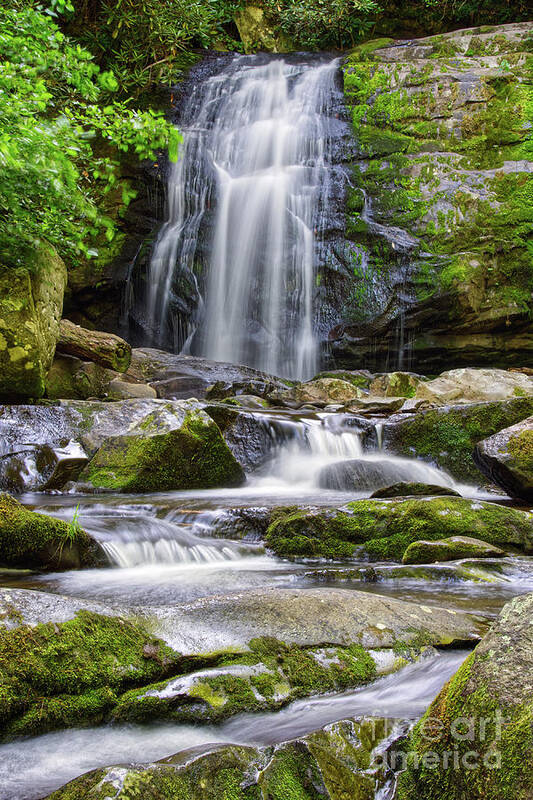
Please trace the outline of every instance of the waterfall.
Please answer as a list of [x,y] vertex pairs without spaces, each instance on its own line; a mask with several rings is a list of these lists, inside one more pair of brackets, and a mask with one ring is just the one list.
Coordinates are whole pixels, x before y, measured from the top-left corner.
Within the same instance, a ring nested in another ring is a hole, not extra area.
[[[320,223],[331,183],[330,160],[334,87],[339,61],[312,60],[302,64],[255,56],[234,58],[224,71],[196,85],[185,105],[180,126],[184,139],[179,157],[169,176],[168,218],[161,230],[150,262],[147,313],[157,345],[163,345],[172,329],[172,347],[220,361],[244,364],[283,376],[301,379],[312,377],[318,367],[318,349],[314,326],[313,298],[320,247]],[[189,311],[170,320],[169,303],[190,307],[183,295],[183,285],[198,298],[192,328]]]

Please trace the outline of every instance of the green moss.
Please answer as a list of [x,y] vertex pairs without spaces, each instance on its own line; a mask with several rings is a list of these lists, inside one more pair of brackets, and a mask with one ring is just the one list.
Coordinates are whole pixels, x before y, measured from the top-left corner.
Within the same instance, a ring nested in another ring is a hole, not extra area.
[[143,423],[146,434],[132,434],[113,437],[106,440],[79,479],[89,481],[93,486],[119,491],[144,492],[240,485],[244,479],[243,471],[224,441],[217,426],[207,422],[193,413],[187,413],[181,428],[159,434],[153,432],[153,421],[148,417]]
[[267,532],[267,544],[280,556],[306,555],[335,557],[340,553],[352,556],[359,548],[377,559],[400,560],[409,544],[423,539],[437,540],[447,536],[476,536],[492,544],[510,544],[527,549],[533,548],[533,523],[530,516],[523,512],[490,503],[474,502],[456,497],[441,497],[428,499],[409,498],[401,500],[359,500],[348,504],[348,512],[325,510],[278,511]]
[[522,431],[518,434],[510,437],[507,447],[509,453],[512,457],[514,466],[522,473],[528,474],[533,474],[533,429],[529,428]]
[[0,627],[0,663],[1,691],[0,716],[6,734],[31,733],[86,721],[97,721],[116,701],[116,694],[132,686],[145,684],[168,674],[179,662],[179,656],[162,642],[153,638],[140,626],[119,617],[109,617],[86,611],[79,611],[75,618],[62,624],[48,623],[31,627],[24,625],[11,630]]
[[453,537],[432,542],[420,541],[410,544],[404,552],[402,560],[403,564],[424,564],[450,561],[468,558],[479,558],[502,555],[501,551],[490,552],[491,548],[485,542],[467,537]]
[[70,525],[65,522],[28,510],[12,497],[3,493],[0,497],[0,564],[15,567],[50,569],[69,569],[92,565],[97,562],[99,549],[96,544],[81,527]]
[[389,448],[396,454],[409,456],[415,455],[429,460],[459,479],[479,483],[481,476],[472,459],[472,453],[476,444],[503,429],[511,426],[533,414],[533,398],[518,398],[507,401],[487,403],[431,410],[417,414],[412,420],[406,420],[390,431]]

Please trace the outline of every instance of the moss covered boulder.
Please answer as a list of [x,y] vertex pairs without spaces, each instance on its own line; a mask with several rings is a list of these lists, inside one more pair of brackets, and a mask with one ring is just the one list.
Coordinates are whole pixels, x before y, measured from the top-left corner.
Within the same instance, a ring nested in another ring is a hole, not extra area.
[[98,546],[76,522],[70,524],[48,516],[30,511],[8,494],[0,494],[0,565],[10,567],[43,569],[52,570],[73,569],[94,565],[105,560]]
[[474,451],[474,460],[482,472],[491,480],[499,485],[512,496],[533,504],[533,415],[525,420],[504,430],[478,443]]
[[374,800],[375,793],[384,787],[386,780],[379,754],[404,734],[405,727],[396,721],[377,718],[339,721],[297,739],[271,747],[256,748],[234,745],[209,746],[183,752],[155,763],[144,765],[127,764],[95,770],[74,780],[49,796],[48,800],[102,800],[107,797],[122,800],[270,800]]
[[434,541],[453,536],[474,536],[495,545],[510,546],[529,552],[533,552],[533,514],[486,502],[474,501],[456,497],[410,498],[396,500],[360,500],[349,503],[344,510],[326,509],[277,509],[267,532],[266,543],[278,555],[291,557],[298,556],[353,557],[363,552],[377,559],[401,560],[408,545],[420,540]]
[[62,260],[48,244],[41,243],[25,266],[14,268],[0,267],[0,398],[5,401],[20,402],[29,398],[39,398],[44,395],[46,375],[52,363],[59,333],[67,275],[66,267]]
[[447,471],[457,480],[479,484],[483,477],[473,459],[473,454],[476,444],[498,432],[523,420],[533,414],[533,398],[517,396],[513,399],[502,401],[450,406],[422,411],[411,417],[395,416],[384,426],[383,435],[384,447],[393,454],[421,458]]
[[417,800],[421,797],[454,800],[477,797],[481,800],[529,800],[533,795],[533,774],[531,767],[533,756],[533,627],[531,623],[533,611],[533,593],[515,599],[505,606],[494,626],[437,697],[411,735],[408,745],[408,768],[400,777],[397,800]]
[[81,482],[87,482],[93,487],[118,491],[145,492],[241,485],[245,481],[244,471],[227,446],[217,426],[209,416],[199,408],[186,403],[181,406],[163,404],[124,434],[110,437],[106,439],[80,477]]
[[501,557],[506,554],[502,549],[476,538],[464,536],[455,536],[444,539],[432,541],[418,541],[410,544],[406,549],[402,559],[403,564],[424,564],[470,558],[490,558]]

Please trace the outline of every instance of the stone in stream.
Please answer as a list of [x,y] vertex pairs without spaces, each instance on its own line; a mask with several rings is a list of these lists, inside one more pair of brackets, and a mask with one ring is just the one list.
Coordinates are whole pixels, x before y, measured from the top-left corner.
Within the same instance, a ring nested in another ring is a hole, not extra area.
[[398,800],[418,800],[422,797],[456,800],[479,797],[503,800],[529,800],[533,795],[533,660],[533,593],[514,599],[504,607],[499,617],[485,637],[440,693],[413,731],[405,749],[408,753],[407,770],[399,776]]
[[427,468],[424,464],[380,457],[340,461],[326,466],[321,469],[318,476],[319,487],[341,491],[371,491],[395,484],[403,483],[408,486],[417,472],[422,480],[427,473]]
[[533,552],[533,513],[510,508],[487,502],[453,497],[414,498],[393,500],[368,499],[350,502],[343,509],[301,508],[279,508],[273,511],[265,542],[277,555],[285,557],[298,556],[353,557],[363,553],[378,560],[387,559],[400,561],[408,545],[421,539],[436,540],[452,536],[474,536],[504,548],[510,546],[528,552]]
[[105,561],[105,557],[98,546],[80,526],[74,522],[70,524],[48,516],[30,511],[8,494],[0,494],[0,566],[34,568],[45,570],[65,570],[98,565]]
[[476,444],[498,432],[521,421],[533,414],[533,397],[515,397],[509,400],[447,406],[419,412],[408,418],[403,414],[390,417],[383,427],[383,448],[393,454],[424,459],[446,471],[457,480],[479,484],[482,476],[472,456]]
[[46,491],[60,489],[67,483],[76,479],[89,460],[87,455],[81,446],[73,441],[68,441],[65,446],[33,445],[22,445],[13,452],[9,452],[0,456],[0,488],[15,492],[32,491]]
[[411,496],[461,496],[460,493],[450,487],[430,484],[409,482],[399,482],[374,491],[370,498],[395,498]]
[[257,748],[237,745],[214,745],[195,748],[147,765],[125,764],[97,769],[73,780],[49,796],[47,800],[95,800],[111,796],[117,800],[253,800],[264,798],[271,800],[374,800],[376,792],[388,785],[388,776],[382,767],[384,754],[406,733],[407,726],[400,721],[376,718],[342,720],[288,742],[268,747]]
[[[0,456],[6,456],[23,446],[29,450],[42,445],[55,449],[77,444],[91,459],[102,448],[95,460],[87,466],[83,479],[95,488],[138,491],[187,488],[205,488],[223,485],[237,485],[244,481],[244,473],[225,443],[216,425],[197,402],[150,399],[134,399],[111,403],[92,401],[66,400],[52,406],[0,406],[0,445],[4,451]],[[76,480],[84,467],[81,461],[68,477]],[[41,487],[46,484],[47,474],[37,474],[34,482]],[[56,480],[54,488],[61,488]]]
[[101,603],[19,589],[0,589],[0,684],[5,687],[0,712],[3,734],[9,737],[86,723],[97,724],[110,719],[139,720],[166,718],[181,722],[216,721],[243,711],[276,709],[298,697],[360,686],[415,659],[435,645],[477,642],[485,630],[486,620],[472,614],[422,606],[367,593],[344,590],[264,590],[205,598],[177,607],[137,608],[107,607]]
[[64,263],[54,249],[42,241],[24,265],[16,268],[0,266],[0,399],[9,402],[22,402],[30,398],[41,398],[45,392],[45,379],[53,359],[59,332],[59,325],[62,313],[64,291],[67,281],[67,271]]
[[477,538],[465,536],[455,536],[449,538],[431,541],[417,541],[412,543],[406,548],[402,560],[403,564],[424,564],[445,561],[451,561],[468,558],[487,558],[504,557],[505,551]]
[[533,503],[533,416],[532,416],[478,443],[474,451],[474,461],[482,472],[492,481],[499,485],[510,495],[526,502]]

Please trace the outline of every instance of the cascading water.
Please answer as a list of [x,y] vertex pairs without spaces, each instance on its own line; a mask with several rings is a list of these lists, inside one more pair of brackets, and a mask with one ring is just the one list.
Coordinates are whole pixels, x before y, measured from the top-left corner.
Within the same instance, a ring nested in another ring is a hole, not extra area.
[[[333,116],[332,104],[338,61],[292,64],[280,59],[266,61],[260,57],[237,57],[224,72],[197,85],[187,103],[180,125],[184,138],[179,158],[169,177],[168,219],[159,235],[150,264],[147,312],[156,344],[162,345],[172,327],[173,346],[216,360],[245,364],[291,378],[309,378],[316,370],[319,356],[313,326],[313,297],[316,265],[320,248],[321,210],[326,207],[331,179],[328,167]],[[199,302],[195,330],[188,330],[181,316],[170,321],[169,305],[173,285],[182,273],[200,294],[198,271],[206,299]]]

